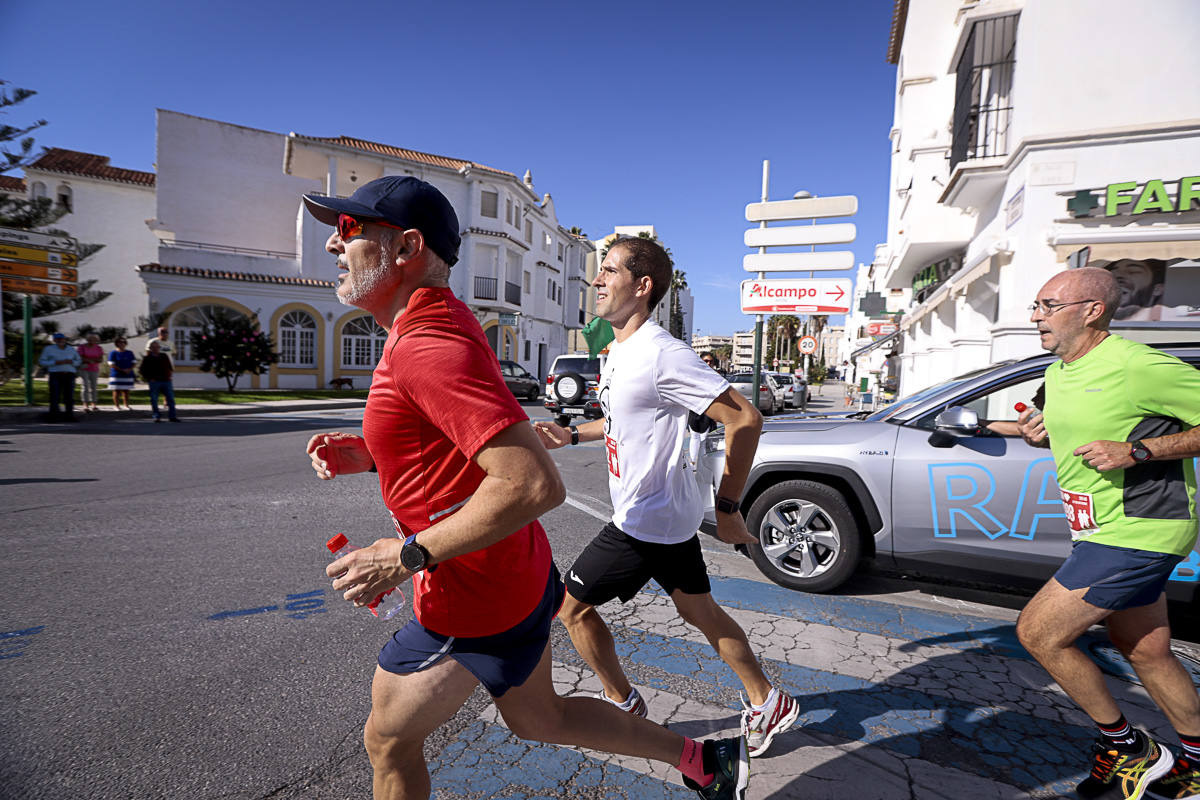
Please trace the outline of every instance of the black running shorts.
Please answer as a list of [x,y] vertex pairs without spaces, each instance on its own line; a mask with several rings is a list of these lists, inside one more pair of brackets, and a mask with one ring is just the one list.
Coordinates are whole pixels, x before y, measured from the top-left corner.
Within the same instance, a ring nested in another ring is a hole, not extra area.
[[685,542],[674,544],[649,543],[631,537],[609,522],[585,549],[567,572],[565,580],[567,590],[575,599],[592,606],[599,606],[618,596],[623,603],[629,601],[650,579],[654,579],[668,595],[678,589],[686,594],[708,594],[711,589],[698,537],[693,536]]

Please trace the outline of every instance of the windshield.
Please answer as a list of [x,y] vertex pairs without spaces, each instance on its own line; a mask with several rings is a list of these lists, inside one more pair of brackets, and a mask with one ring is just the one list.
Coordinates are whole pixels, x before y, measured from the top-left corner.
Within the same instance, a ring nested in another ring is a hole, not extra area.
[[789,385],[793,384],[793,380],[791,375],[771,375],[772,379],[778,384],[782,386]]
[[921,404],[933,396],[953,389],[984,373],[992,370],[1001,364],[995,364],[965,374],[954,379],[929,387],[910,396],[906,396],[861,418],[873,421],[885,421]]
[[597,374],[601,372],[601,368],[599,359],[589,359],[585,357],[560,357],[557,361],[554,368],[555,373],[560,375],[569,372],[586,373]]

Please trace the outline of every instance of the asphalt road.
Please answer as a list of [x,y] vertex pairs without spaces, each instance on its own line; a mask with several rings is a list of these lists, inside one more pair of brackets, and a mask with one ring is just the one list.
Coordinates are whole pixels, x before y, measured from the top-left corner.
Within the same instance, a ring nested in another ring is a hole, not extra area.
[[[317,800],[370,797],[370,770],[360,740],[376,653],[393,626],[335,598],[324,576],[326,538],[340,531],[356,544],[392,534],[373,475],[318,482],[302,449],[313,431],[358,429],[360,412],[328,411],[189,419],[181,426],[111,418],[72,426],[27,424],[0,427],[0,557],[8,565],[0,594],[0,790],[2,798],[301,798]],[[741,621],[771,676],[802,698],[802,720],[756,767],[750,797],[1056,797],[1081,776],[1087,723],[1016,645],[1010,626],[1024,598],[967,587],[949,589],[891,576],[859,575],[835,598],[790,593],[764,581],[747,559],[705,539],[715,595]],[[485,694],[478,690],[461,712],[428,741],[435,788],[440,798],[514,797],[681,798],[689,795],[649,763],[517,742],[495,718]],[[608,615],[631,675],[651,701],[651,716],[689,735],[704,736],[736,725],[737,687],[698,636],[674,620],[661,597],[649,592]],[[591,444],[554,453],[570,492],[568,502],[543,518],[560,567],[567,567],[609,513],[602,446]],[[596,685],[558,625],[554,626],[555,678],[562,691],[595,691]],[[1121,677],[1110,679],[1135,723],[1162,725],[1142,689]],[[525,404],[532,417],[546,416],[538,404]]]

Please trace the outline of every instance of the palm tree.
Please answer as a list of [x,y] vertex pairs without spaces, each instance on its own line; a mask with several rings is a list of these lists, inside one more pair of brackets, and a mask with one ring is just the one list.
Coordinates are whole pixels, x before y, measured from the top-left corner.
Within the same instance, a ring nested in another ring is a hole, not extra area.
[[687,287],[686,272],[676,269],[673,273],[669,291],[670,299],[669,324],[669,331],[672,336],[681,340],[685,339],[684,324],[679,292]]

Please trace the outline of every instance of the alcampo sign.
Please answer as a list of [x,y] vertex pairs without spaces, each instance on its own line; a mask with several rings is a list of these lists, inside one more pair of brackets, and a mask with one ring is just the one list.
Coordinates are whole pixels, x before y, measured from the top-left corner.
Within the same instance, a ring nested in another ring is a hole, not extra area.
[[1200,207],[1200,176],[1189,176],[1173,181],[1158,179],[1149,180],[1142,184],[1132,181],[1111,183],[1104,188],[1102,204],[1096,195],[1098,190],[1081,190],[1074,192],[1066,204],[1068,209],[1075,218],[1096,217],[1132,216],[1148,213],[1186,212]]

